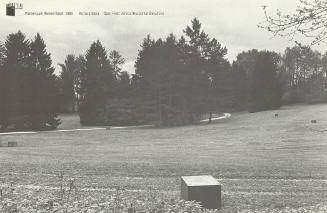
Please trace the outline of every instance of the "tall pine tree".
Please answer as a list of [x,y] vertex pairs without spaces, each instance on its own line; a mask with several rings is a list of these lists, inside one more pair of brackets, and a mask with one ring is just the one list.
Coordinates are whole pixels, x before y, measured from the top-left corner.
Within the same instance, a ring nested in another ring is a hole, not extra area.
[[34,129],[51,128],[56,128],[60,124],[60,120],[58,118],[59,102],[58,104],[59,92],[56,82],[57,78],[54,73],[54,69],[52,66],[51,54],[46,51],[46,44],[38,32],[34,39],[30,44],[31,54],[30,61],[31,59],[32,77],[32,84],[33,100],[33,109],[31,112],[31,116],[32,124]]
[[22,32],[18,31],[17,33],[9,34],[5,42],[5,51],[3,63],[2,77],[1,88],[1,96],[2,108],[0,117],[0,121],[3,132],[10,126],[19,129],[23,129],[28,123],[27,112],[29,107],[27,106],[28,102],[25,93],[28,89],[29,82],[27,82],[30,62],[30,43]]
[[105,123],[103,119],[107,119],[101,116],[105,110],[105,105],[109,98],[114,96],[113,89],[115,84],[113,70],[111,66],[108,58],[106,49],[102,45],[99,41],[95,41],[97,42],[92,43],[85,56],[85,69],[82,70],[80,77],[80,94],[79,94],[81,103],[79,109],[80,120],[81,124],[86,125],[100,125]]

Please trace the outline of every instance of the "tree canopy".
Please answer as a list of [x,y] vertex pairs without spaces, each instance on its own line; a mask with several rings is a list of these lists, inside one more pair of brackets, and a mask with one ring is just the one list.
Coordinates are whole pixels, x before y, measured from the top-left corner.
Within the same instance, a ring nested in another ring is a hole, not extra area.
[[2,103],[0,109],[1,113],[0,120],[1,129],[5,130],[9,127],[15,129],[45,129],[56,128],[60,122],[57,117],[58,107],[58,103],[56,99],[58,98],[58,91],[56,85],[56,78],[50,55],[46,49],[46,45],[40,34],[37,34],[33,40],[28,40],[22,32],[18,31],[17,33],[9,34],[6,40],[4,47],[3,63],[1,67],[0,76],[1,81],[0,94]]

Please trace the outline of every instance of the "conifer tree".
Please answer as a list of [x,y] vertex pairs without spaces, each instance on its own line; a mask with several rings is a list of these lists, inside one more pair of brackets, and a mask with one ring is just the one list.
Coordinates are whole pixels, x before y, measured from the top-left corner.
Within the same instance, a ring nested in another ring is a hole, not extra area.
[[2,129],[6,130],[9,125],[19,130],[56,128],[60,123],[57,117],[57,94],[56,79],[50,56],[46,50],[46,46],[41,36],[38,33],[32,42],[28,41],[23,33],[19,31],[17,33],[9,34],[5,43],[5,52],[1,74],[2,81],[0,91],[2,104],[1,109],[0,124]]
[[32,124],[34,129],[51,128],[56,128],[60,124],[60,120],[58,118],[59,102],[58,100],[59,96],[59,92],[56,81],[58,79],[54,73],[54,69],[52,66],[51,54],[46,51],[46,44],[38,32],[34,39],[30,44],[31,54],[30,58],[32,71],[31,75],[33,76],[32,81],[32,90],[31,90],[33,98],[33,108],[30,115],[31,116]]
[[28,91],[28,84],[26,79],[28,78],[30,54],[30,43],[22,32],[18,31],[17,33],[13,33],[8,35],[4,45],[5,51],[3,62],[1,89],[1,97],[2,107],[0,119],[2,130],[6,130],[9,125],[13,125],[16,129],[23,128],[27,123],[26,114],[27,116],[27,110],[26,104],[27,104],[25,92]]
[[105,109],[105,105],[109,98],[114,96],[114,79],[113,70],[111,66],[108,58],[106,49],[102,45],[99,40],[92,43],[85,56],[85,69],[81,70],[80,81],[80,99],[81,103],[80,105],[79,112],[81,124],[86,125],[99,125],[104,124],[101,115]]

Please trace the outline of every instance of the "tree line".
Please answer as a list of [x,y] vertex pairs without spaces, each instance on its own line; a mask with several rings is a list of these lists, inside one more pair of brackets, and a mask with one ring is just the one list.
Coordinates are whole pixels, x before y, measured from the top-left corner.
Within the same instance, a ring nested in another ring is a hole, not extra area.
[[39,33],[31,40],[27,40],[25,36],[22,32],[18,31],[17,33],[9,34],[4,44],[1,44],[0,59],[0,128],[4,131],[11,128],[18,130],[45,129],[50,129],[59,125],[58,112],[58,102],[56,101],[59,96],[58,88],[56,85],[56,78],[50,55],[47,51],[45,43]]
[[108,51],[100,41],[94,41],[84,55],[77,56],[69,54],[61,65],[61,73],[56,77],[50,55],[47,51],[45,42],[38,33],[33,40],[28,40],[22,32],[8,35],[6,41],[0,47],[0,125],[2,130],[13,129],[43,129],[56,128],[60,123],[58,112],[79,112],[81,125],[134,125],[148,123],[154,123],[162,126],[190,124],[198,122],[202,115],[207,114],[211,118],[214,113],[229,111],[247,110],[253,112],[278,108],[284,103],[309,102],[326,102],[327,57],[308,47],[296,46],[285,50],[284,54],[266,50],[260,51],[254,49],[249,51],[240,53],[232,64],[226,59],[227,49],[203,30],[200,21],[195,18],[183,31],[183,35],[178,39],[173,33],[162,39],[155,39],[148,35],[141,44],[135,64],[135,73],[131,74],[121,69],[126,59],[116,50]]

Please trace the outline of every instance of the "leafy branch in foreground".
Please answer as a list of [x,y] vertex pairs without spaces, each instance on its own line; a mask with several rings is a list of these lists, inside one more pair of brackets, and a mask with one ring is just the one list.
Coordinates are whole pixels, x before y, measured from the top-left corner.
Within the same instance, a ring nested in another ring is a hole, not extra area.
[[[284,14],[279,10],[277,10],[276,14],[272,16],[268,14],[267,6],[263,6],[263,10],[265,15],[265,21],[261,22],[257,27],[265,29],[269,32],[271,32],[274,36],[289,37],[292,41],[296,35],[302,35],[305,37],[310,39],[311,45],[319,44],[323,42],[327,39],[327,0],[315,0],[311,1],[305,0],[300,0],[295,13],[291,14]],[[298,44],[300,42],[294,41]]]

